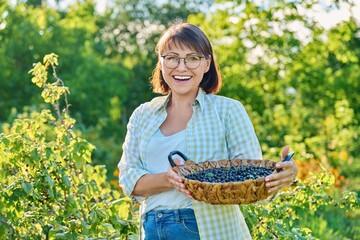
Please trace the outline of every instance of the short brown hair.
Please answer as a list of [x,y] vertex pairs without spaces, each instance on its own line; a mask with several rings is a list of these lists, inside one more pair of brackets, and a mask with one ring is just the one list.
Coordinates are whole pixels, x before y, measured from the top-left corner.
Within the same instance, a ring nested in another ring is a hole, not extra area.
[[210,41],[202,30],[196,26],[192,24],[186,23],[175,23],[163,33],[156,46],[155,51],[158,55],[159,59],[155,68],[152,75],[151,82],[150,81],[154,93],[167,94],[170,92],[170,88],[163,78],[161,69],[159,61],[160,61],[160,57],[164,50],[168,47],[170,43],[174,43],[180,45],[184,45],[202,54],[207,58],[211,57],[211,61],[209,71],[205,73],[203,78],[199,86],[207,93],[216,93],[220,90],[222,81],[218,66],[214,58],[213,54],[213,50]]

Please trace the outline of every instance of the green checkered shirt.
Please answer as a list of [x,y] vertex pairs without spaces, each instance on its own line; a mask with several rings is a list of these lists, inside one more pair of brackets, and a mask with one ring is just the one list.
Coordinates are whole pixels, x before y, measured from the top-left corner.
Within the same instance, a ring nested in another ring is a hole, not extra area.
[[[188,151],[186,154],[191,160],[198,162],[225,159],[261,159],[262,155],[259,143],[250,120],[242,104],[235,100],[217,95],[207,94],[200,89],[196,99],[193,103],[193,114],[186,128],[186,142]],[[127,133],[123,147],[123,154],[118,166],[120,170],[119,182],[123,190],[124,194],[132,197],[141,203],[142,197],[134,196],[130,196],[138,179],[142,176],[149,173],[147,170],[147,163],[142,161],[145,157],[145,150],[150,138],[166,119],[166,107],[169,100],[169,96],[155,98],[151,101],[140,105],[134,112],[129,120]],[[237,205],[213,205],[193,200],[192,202],[194,209],[201,239],[204,240],[224,240],[251,239],[249,231],[242,214]],[[176,149],[169,149],[171,151]]]

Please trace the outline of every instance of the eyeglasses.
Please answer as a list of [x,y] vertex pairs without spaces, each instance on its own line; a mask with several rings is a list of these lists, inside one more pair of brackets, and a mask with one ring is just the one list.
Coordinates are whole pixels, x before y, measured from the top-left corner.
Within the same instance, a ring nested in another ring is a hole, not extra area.
[[195,69],[199,67],[201,62],[202,58],[206,58],[202,56],[188,56],[184,58],[181,58],[176,56],[168,55],[163,55],[165,56],[161,56],[166,67],[172,69],[176,68],[180,64],[180,60],[183,59],[184,61],[185,66],[190,69]]

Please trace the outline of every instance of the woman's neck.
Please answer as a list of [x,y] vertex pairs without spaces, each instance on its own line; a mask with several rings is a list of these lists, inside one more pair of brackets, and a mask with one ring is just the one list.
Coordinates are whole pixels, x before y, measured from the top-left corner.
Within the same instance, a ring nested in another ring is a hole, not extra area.
[[196,98],[197,95],[192,96],[186,95],[181,95],[173,94],[172,92],[170,101],[168,105],[168,107],[170,107],[176,109],[185,109],[190,107],[191,109],[192,105],[192,104]]

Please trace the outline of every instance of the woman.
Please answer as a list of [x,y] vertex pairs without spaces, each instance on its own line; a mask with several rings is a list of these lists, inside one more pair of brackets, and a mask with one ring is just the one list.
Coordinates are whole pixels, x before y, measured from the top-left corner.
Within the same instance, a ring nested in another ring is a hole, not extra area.
[[[261,159],[262,155],[259,143],[250,120],[243,106],[238,101],[220,96],[213,95],[219,91],[221,84],[221,77],[214,58],[211,44],[205,34],[196,26],[186,23],[179,23],[170,27],[161,37],[156,47],[158,62],[153,74],[151,82],[154,92],[167,96],[157,97],[151,101],[143,104],[136,109],[129,120],[127,133],[123,147],[123,154],[119,164],[120,173],[119,182],[125,194],[131,196],[141,204],[141,239],[187,239],[218,240],[251,239],[250,233],[242,215],[237,205],[212,205],[194,200],[182,181],[170,167],[167,158],[168,154],[174,150],[179,150],[184,153],[192,160],[196,162],[226,159]],[[276,164],[284,170],[273,174],[266,178],[268,191],[275,192],[292,181],[298,172],[294,161]],[[281,153],[283,158],[289,152],[286,146]]]

